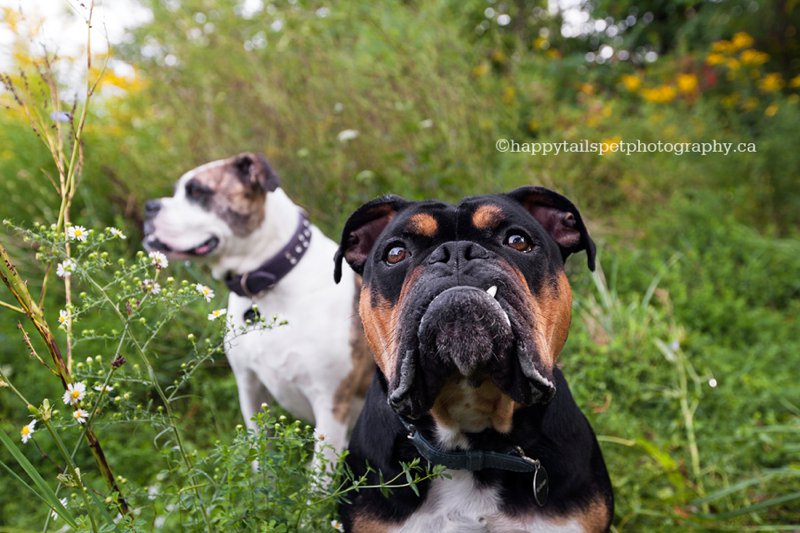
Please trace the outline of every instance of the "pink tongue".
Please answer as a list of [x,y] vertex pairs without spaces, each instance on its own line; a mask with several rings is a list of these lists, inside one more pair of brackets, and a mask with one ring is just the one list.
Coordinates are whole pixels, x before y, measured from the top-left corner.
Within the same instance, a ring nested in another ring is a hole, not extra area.
[[209,249],[209,245],[205,244],[200,246],[195,249],[195,253],[199,255],[205,254],[208,250]]

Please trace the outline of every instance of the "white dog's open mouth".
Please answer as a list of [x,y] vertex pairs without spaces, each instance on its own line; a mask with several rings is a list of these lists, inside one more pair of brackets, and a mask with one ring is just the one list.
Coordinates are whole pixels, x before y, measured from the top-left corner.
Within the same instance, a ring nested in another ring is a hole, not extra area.
[[184,250],[177,250],[160,240],[154,236],[149,236],[143,243],[145,248],[149,251],[159,251],[170,255],[179,256],[189,256],[200,257],[208,255],[216,249],[220,241],[216,236],[212,236],[208,239],[197,246]]

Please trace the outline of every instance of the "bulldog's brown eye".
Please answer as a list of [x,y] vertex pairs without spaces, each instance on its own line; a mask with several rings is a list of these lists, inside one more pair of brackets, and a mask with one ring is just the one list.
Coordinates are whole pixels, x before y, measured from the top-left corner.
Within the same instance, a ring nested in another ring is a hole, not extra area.
[[201,185],[194,181],[190,181],[186,183],[185,188],[186,196],[192,199],[198,200],[208,195],[210,191],[205,187]]
[[407,258],[410,254],[406,248],[402,246],[396,245],[389,248],[385,259],[388,264],[393,265],[398,263]]
[[518,233],[512,233],[507,236],[505,243],[508,246],[518,251],[523,253],[528,252],[532,250],[532,245],[528,237],[522,234]]

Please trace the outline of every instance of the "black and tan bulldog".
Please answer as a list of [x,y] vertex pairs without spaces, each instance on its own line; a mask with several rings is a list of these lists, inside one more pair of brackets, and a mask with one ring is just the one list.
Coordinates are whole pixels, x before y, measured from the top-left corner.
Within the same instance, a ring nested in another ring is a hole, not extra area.
[[[396,489],[386,498],[377,490],[362,490],[340,509],[347,532],[482,532],[607,531],[613,515],[613,495],[608,473],[593,430],[573,399],[556,362],[567,338],[571,315],[571,290],[563,266],[570,254],[586,250],[589,268],[594,269],[595,247],[576,207],[566,198],[543,187],[524,187],[507,194],[467,198],[456,206],[434,201],[414,202],[390,195],[362,205],[347,221],[336,258],[335,279],[340,279],[343,259],[363,278],[359,309],[364,328],[379,370],[367,395],[365,407],[352,434],[347,462],[357,477],[367,472],[367,463],[389,480],[402,471],[400,464],[419,457],[447,468],[444,476],[419,485],[419,497],[410,489]],[[378,473],[368,473],[370,485],[379,481]]]

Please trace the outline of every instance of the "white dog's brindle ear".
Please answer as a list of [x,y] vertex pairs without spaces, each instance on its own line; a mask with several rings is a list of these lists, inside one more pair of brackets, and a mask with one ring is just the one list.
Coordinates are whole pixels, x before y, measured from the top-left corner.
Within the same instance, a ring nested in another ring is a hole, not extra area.
[[345,225],[342,235],[339,248],[334,257],[335,264],[334,277],[335,282],[339,283],[342,273],[342,261],[346,260],[353,270],[358,274],[362,274],[367,259],[377,239],[398,212],[408,206],[410,202],[396,195],[386,195],[371,201],[363,205],[350,216]]
[[267,192],[271,192],[277,189],[280,185],[279,178],[270,165],[264,155],[253,153],[243,153],[234,157],[232,163],[238,176],[246,185],[259,188]]
[[514,190],[507,195],[521,204],[540,224],[550,235],[558,245],[564,260],[571,254],[584,250],[587,252],[587,261],[590,270],[595,271],[595,261],[596,247],[590,236],[578,210],[570,200],[559,194],[543,187],[535,186],[529,186]]

